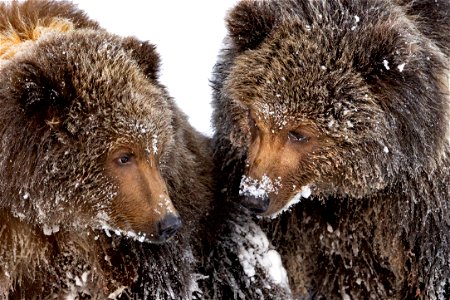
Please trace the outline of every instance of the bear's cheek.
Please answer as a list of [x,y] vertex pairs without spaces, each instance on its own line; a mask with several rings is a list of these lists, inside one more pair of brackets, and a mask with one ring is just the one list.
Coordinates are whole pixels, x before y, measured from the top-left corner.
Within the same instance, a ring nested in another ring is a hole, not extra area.
[[157,225],[158,219],[162,213],[152,208],[151,203],[139,195],[131,195],[121,192],[113,201],[111,213],[111,226],[112,226],[123,231],[133,231],[133,232],[145,234],[151,237],[157,235]]
[[112,203],[112,207],[110,217],[110,225],[115,228],[125,232],[129,232],[143,236],[150,242],[162,242],[171,237],[181,225],[179,214],[175,208],[168,194],[167,187],[155,163],[149,164],[144,160],[140,161],[138,157],[130,161],[131,162],[119,167],[113,163],[108,169],[108,174],[116,184],[117,188],[117,194]]

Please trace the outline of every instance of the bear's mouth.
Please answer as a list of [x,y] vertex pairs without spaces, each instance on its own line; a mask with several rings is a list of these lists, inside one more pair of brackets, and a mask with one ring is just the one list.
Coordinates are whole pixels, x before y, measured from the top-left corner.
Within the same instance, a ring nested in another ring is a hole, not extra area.
[[119,237],[123,237],[138,242],[143,243],[158,244],[162,244],[172,239],[175,235],[174,233],[169,236],[148,234],[140,232],[136,232],[132,230],[125,230],[114,228],[108,225],[104,224],[101,226],[101,230],[105,233],[106,236],[111,237],[114,235]]
[[160,244],[164,243],[172,239],[181,227],[182,223],[178,214],[169,214],[155,225],[147,226],[150,228],[142,227],[143,230],[138,230],[127,222],[124,222],[123,226],[117,226],[116,222],[111,223],[109,218],[106,213],[98,213],[98,222],[95,228],[104,232],[106,236],[110,237],[114,236],[126,238],[135,241],[143,243]]
[[292,206],[301,201],[302,198],[307,198],[312,194],[311,185],[304,185],[299,189],[295,189],[287,198],[286,196],[287,201],[281,198],[286,194],[282,192],[283,186],[280,178],[274,181],[267,176],[265,175],[259,180],[247,176],[243,176],[241,182],[239,192],[241,199],[241,204],[252,212],[265,217],[274,218],[278,217],[282,213],[290,209]]
[[286,204],[280,209],[273,213],[271,213],[269,209],[268,212],[264,215],[272,219],[276,218],[283,213],[291,209],[294,205],[298,203],[303,199],[309,198],[312,192],[311,187],[310,185],[303,185],[298,192],[294,194]]

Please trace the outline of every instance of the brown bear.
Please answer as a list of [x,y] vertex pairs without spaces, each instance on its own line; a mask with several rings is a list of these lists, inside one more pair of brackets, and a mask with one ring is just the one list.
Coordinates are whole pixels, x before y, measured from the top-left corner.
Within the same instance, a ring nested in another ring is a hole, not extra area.
[[255,213],[276,219],[265,218],[260,222],[277,249],[281,252],[294,296],[307,299],[448,299],[450,295],[450,154],[449,105],[450,4],[448,0],[426,1],[346,1],[342,0],[324,1],[302,0],[252,1],[243,0],[227,16],[228,35],[213,74],[214,101],[214,158],[224,177],[218,186],[229,202],[242,204]]
[[90,297],[103,299],[127,295],[132,298],[189,298],[194,277],[190,238],[203,213],[208,211],[213,193],[211,154],[208,141],[192,128],[157,79],[159,60],[153,45],[108,34],[71,4],[63,2],[30,1],[0,4],[0,120],[1,145],[0,150],[0,298]]
[[[290,293],[281,260],[259,227],[251,220],[231,212],[220,220],[219,215],[224,210],[212,210],[215,180],[210,141],[192,128],[158,80],[159,59],[154,46],[149,43],[109,34],[69,2],[27,1],[23,2],[0,3],[0,226],[0,298],[13,299],[63,298],[68,299],[177,299],[208,298],[235,293],[253,299],[261,297],[286,298]],[[229,233],[221,228],[233,228],[241,231]]]

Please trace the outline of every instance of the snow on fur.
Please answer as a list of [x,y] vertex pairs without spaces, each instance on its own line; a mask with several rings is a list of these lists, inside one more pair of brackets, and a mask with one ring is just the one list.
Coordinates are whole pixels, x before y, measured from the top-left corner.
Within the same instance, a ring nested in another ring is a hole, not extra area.
[[284,287],[288,287],[288,280],[286,272],[282,264],[280,254],[271,247],[266,235],[261,229],[260,227],[253,223],[248,223],[243,226],[236,225],[235,230],[236,234],[237,235],[231,238],[241,239],[247,242],[246,244],[241,244],[238,257],[246,275],[253,279],[258,268],[263,270],[266,273],[273,283]]
[[281,182],[281,178],[277,178],[276,180],[273,180],[266,175],[262,175],[261,179],[255,179],[247,176],[243,176],[240,185],[239,195],[250,195],[259,198],[266,196],[269,193],[277,193],[278,188],[282,186]]
[[[283,258],[294,298],[393,299],[446,299],[450,290],[450,267],[449,146],[449,62],[450,2],[445,0],[401,1],[319,1],[269,0],[265,1],[241,1],[229,13],[226,21],[228,33],[213,74],[215,157],[224,180],[219,188],[225,192],[228,200],[251,206],[252,202],[245,202],[245,194],[263,197],[278,208],[302,198],[292,196],[292,186],[310,186],[314,191],[312,198],[298,203],[275,219],[260,218],[263,229]],[[241,177],[264,174],[272,179],[282,177],[283,181],[276,194],[264,185]],[[288,139],[290,132],[310,137],[306,141],[293,143]],[[252,263],[246,263],[250,274]]]

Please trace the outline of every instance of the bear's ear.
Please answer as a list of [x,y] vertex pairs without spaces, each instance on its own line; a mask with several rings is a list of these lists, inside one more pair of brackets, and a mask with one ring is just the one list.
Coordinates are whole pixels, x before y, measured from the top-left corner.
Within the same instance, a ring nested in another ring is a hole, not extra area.
[[160,59],[156,51],[156,47],[152,44],[148,42],[142,42],[132,37],[128,37],[123,40],[122,45],[126,50],[130,50],[132,58],[136,61],[143,72],[147,77],[153,80],[158,80],[159,71]]
[[52,66],[30,61],[24,61],[17,64],[11,69],[7,75],[9,79],[9,96],[18,101],[28,118],[32,119],[38,122],[52,122],[52,120],[61,120],[65,111],[70,105],[75,96],[69,71],[56,68]]
[[230,11],[226,21],[228,31],[230,36],[237,47],[238,51],[242,51],[250,49],[254,49],[268,36],[275,24],[276,18],[276,9],[271,3],[264,1],[256,1],[253,0],[249,1],[243,1]]

